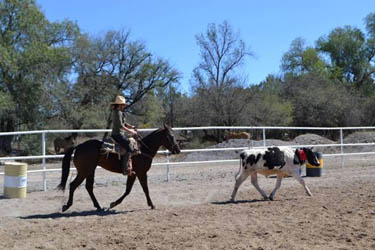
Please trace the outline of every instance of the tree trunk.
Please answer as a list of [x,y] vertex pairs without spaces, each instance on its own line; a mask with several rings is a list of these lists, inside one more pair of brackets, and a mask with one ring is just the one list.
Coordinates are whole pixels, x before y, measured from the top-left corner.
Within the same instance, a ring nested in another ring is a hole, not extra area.
[[[13,137],[13,135],[8,135],[10,136],[0,136],[0,154],[4,154],[6,155],[11,153],[12,152],[12,148],[11,144]],[[14,121],[12,118],[8,117],[6,118],[1,118],[0,123],[0,131],[5,132],[13,132],[14,130]]]

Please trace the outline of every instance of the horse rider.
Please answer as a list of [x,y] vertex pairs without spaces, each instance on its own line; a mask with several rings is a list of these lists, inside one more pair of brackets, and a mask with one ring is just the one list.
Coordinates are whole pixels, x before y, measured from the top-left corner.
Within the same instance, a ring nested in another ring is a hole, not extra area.
[[134,126],[130,125],[130,124],[125,122],[125,117],[123,111],[127,105],[125,97],[121,96],[117,96],[115,100],[111,105],[112,129],[111,135],[113,139],[123,147],[126,151],[125,155],[122,158],[121,166],[123,175],[131,175],[131,169],[129,169],[129,158],[131,153],[133,153],[133,149],[130,146],[130,142],[128,138],[122,133],[124,131],[131,135],[137,135],[137,133]]

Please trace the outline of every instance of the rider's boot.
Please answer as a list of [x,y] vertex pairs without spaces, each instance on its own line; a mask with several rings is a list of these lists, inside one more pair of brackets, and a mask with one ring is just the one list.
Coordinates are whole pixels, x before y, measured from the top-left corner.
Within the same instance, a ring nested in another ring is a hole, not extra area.
[[124,175],[128,175],[129,173],[128,174],[129,166],[129,159],[130,153],[127,152],[123,155],[121,164],[122,168],[122,174]]

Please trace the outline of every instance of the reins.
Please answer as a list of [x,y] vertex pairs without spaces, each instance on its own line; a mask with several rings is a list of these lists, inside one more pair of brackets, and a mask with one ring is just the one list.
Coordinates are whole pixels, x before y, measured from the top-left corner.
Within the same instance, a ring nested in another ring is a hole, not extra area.
[[[143,142],[143,138],[138,134],[137,134],[135,139],[141,144],[150,152],[151,152],[151,149]],[[141,154],[147,157],[148,158],[153,159],[153,157],[149,154],[145,153],[141,151]]]
[[[136,140],[150,152],[152,152],[152,151],[143,141],[143,140],[142,136],[137,133],[134,137]],[[170,144],[174,144],[172,146],[173,149],[176,146],[178,146],[178,144],[173,142],[174,141],[170,141],[172,140],[167,136],[167,139]],[[141,151],[141,155],[142,154],[147,157],[151,159],[153,159],[153,156],[149,154],[145,153]]]

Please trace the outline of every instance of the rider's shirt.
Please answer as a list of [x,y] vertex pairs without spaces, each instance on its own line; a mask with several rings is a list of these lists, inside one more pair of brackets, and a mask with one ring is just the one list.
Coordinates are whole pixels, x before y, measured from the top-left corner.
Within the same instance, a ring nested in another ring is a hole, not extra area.
[[124,117],[125,119],[123,112],[119,110],[112,110],[112,134],[115,135],[121,134],[121,132],[120,128],[124,127],[125,126],[125,122]]

